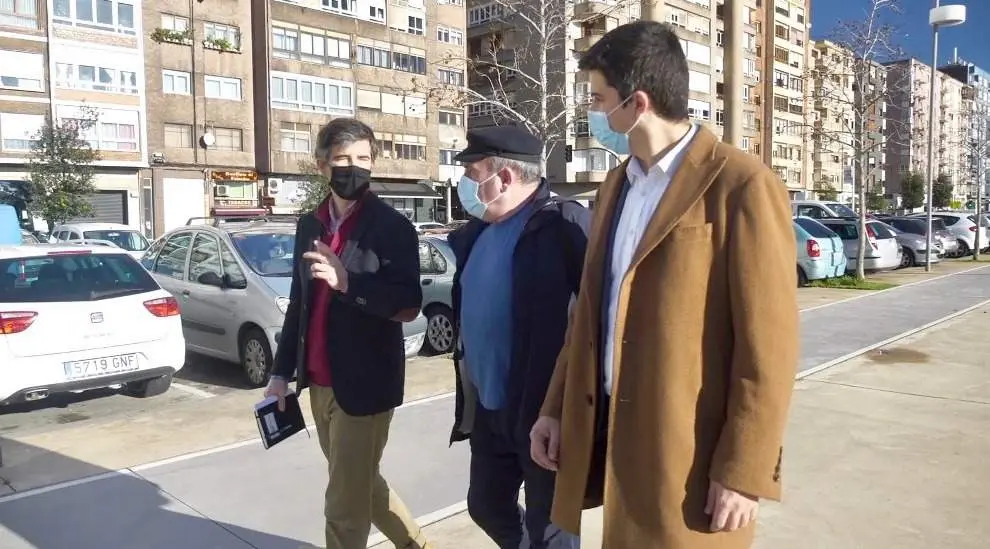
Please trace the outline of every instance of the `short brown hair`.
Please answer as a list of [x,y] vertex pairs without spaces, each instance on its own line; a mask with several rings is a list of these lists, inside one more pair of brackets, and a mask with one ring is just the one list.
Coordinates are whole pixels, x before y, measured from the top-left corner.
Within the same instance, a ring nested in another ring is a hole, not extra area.
[[354,118],[346,117],[334,119],[322,127],[318,134],[314,154],[317,160],[328,160],[332,149],[338,147],[361,141],[368,141],[371,146],[372,161],[378,158],[380,146],[370,126]]

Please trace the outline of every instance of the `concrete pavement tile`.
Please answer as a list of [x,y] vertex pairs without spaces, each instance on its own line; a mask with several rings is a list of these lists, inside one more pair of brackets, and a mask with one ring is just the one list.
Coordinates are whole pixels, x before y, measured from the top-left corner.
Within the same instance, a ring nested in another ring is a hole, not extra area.
[[[21,498],[11,497],[0,501],[0,547],[7,549],[98,549],[117,548],[140,549],[173,549],[177,547],[192,547],[206,549],[250,549],[249,545],[229,532],[225,526],[205,518],[161,491],[152,484],[130,475],[115,474],[102,479],[62,489]],[[293,540],[259,533],[265,538],[265,548],[295,549],[299,544]]]
[[[180,500],[215,519],[231,525],[237,531],[248,528],[242,537],[253,543],[255,532],[265,532],[318,544],[323,531],[323,493],[326,483],[326,465],[314,434],[312,440],[301,434],[267,451],[258,444],[139,471],[142,476],[158,485]],[[466,443],[448,448],[449,427],[453,416],[453,398],[447,398],[403,409],[396,413],[383,462],[383,474],[415,516],[421,516],[462,501],[466,495],[468,451]],[[271,547],[264,544],[254,544],[259,547]]]
[[863,290],[808,287],[799,289],[797,293],[798,302],[798,306],[800,310],[831,304],[852,297],[862,296],[872,292]]

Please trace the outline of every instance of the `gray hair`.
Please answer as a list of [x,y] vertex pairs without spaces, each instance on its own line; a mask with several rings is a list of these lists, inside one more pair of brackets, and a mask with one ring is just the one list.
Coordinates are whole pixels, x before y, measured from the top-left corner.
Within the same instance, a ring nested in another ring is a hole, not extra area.
[[504,169],[508,169],[516,173],[523,183],[534,183],[539,181],[541,176],[540,164],[536,163],[498,157],[490,157],[492,171],[497,172]]
[[375,137],[373,130],[366,124],[354,118],[345,117],[333,119],[321,128],[317,136],[314,155],[317,160],[329,160],[332,149],[361,141],[368,141],[371,145],[371,154],[373,162],[378,157],[380,146]]

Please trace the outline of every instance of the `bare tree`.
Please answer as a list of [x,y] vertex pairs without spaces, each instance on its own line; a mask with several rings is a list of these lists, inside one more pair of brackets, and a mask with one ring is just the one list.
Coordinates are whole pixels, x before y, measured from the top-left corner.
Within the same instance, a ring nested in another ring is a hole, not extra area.
[[[542,140],[541,173],[546,176],[548,159],[556,147],[566,142],[568,129],[582,105],[567,83],[567,74],[575,71],[573,53],[568,47],[569,29],[573,23],[582,21],[582,13],[575,13],[587,6],[571,0],[543,0],[536,2],[513,2],[506,0],[496,0],[479,20],[469,21],[467,59],[448,58],[441,60],[435,72],[441,77],[429,83],[429,92],[432,99],[466,106],[475,126],[514,124],[522,126]],[[595,36],[603,35],[609,28],[608,21],[616,21],[610,14],[627,8],[634,0],[619,0],[606,14],[589,12],[586,33]],[[443,77],[445,66],[466,66],[467,82],[448,81]]]
[[811,75],[814,87],[811,96],[817,116],[812,129],[813,142],[816,150],[835,151],[851,160],[853,180],[859,214],[859,242],[856,265],[856,278],[866,278],[863,265],[867,241],[866,218],[869,193],[877,191],[882,154],[901,134],[893,128],[883,128],[892,121],[885,118],[887,104],[891,102],[890,92],[904,84],[889,79],[882,63],[898,56],[901,52],[896,43],[897,29],[888,23],[889,16],[901,11],[901,0],[863,0],[862,16],[838,21],[828,41],[817,45]]

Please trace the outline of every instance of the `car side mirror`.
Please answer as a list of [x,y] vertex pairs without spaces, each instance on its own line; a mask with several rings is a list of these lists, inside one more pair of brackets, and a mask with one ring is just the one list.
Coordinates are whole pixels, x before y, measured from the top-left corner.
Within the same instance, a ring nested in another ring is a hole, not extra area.
[[220,288],[224,287],[224,281],[219,275],[214,272],[209,271],[203,273],[197,278],[197,282],[201,284],[218,287]]
[[224,273],[222,280],[222,287],[234,289],[245,289],[247,286],[247,281],[243,277],[234,279],[236,278],[231,277],[229,273]]

